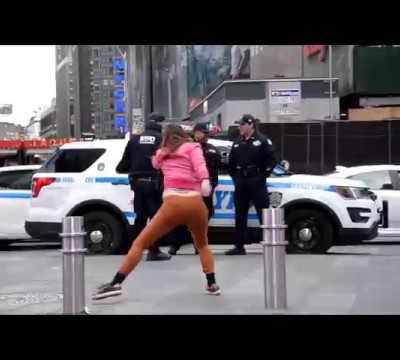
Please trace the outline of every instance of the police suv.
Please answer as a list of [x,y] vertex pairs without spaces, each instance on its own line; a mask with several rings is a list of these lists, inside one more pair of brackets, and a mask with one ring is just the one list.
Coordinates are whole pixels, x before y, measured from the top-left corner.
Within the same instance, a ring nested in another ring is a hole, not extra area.
[[0,248],[6,248],[9,244],[15,240],[26,240],[30,238],[25,232],[24,225],[29,206],[31,195],[31,182],[34,171],[41,167],[38,165],[24,165],[22,166],[14,166],[0,167]]
[[[127,140],[100,140],[77,142],[63,145],[34,175],[32,183],[32,198],[25,225],[26,230],[32,237],[41,239],[58,235],[61,231],[62,219],[66,216],[84,216],[85,229],[88,233],[86,245],[91,252],[100,253],[120,248],[126,239],[129,226],[134,223],[135,214],[132,205],[134,193],[130,189],[127,174],[117,173],[116,167],[122,156]],[[379,209],[374,196],[362,181],[305,175],[290,175],[276,168],[275,174],[267,180],[272,206],[282,206],[285,210],[285,218],[287,226],[288,250],[309,253],[324,253],[337,241],[367,240],[375,237],[380,219]],[[233,194],[234,188],[231,178],[227,175],[220,175],[219,184],[214,195],[215,213],[210,222],[210,230],[232,230],[234,226],[234,209]],[[254,207],[249,211],[249,227],[255,228],[259,226]],[[215,146],[225,149],[230,146],[230,142],[215,141]]]

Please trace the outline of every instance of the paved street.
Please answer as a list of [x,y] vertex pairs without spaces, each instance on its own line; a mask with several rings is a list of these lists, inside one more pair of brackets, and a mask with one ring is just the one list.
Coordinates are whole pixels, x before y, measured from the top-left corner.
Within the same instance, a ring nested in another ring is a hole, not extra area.
[[[121,261],[122,256],[86,256],[86,267],[87,305],[91,314],[271,314],[263,306],[263,274],[262,251],[260,245],[252,245],[248,256],[228,257],[221,253],[228,247],[214,245],[212,251],[216,254],[217,278],[223,292],[219,298],[203,295],[204,280],[198,258],[194,255],[192,247],[187,247],[169,262],[142,262],[135,273],[125,281],[122,296],[93,303],[90,299],[90,295],[97,285],[110,279]],[[398,274],[400,267],[400,242],[382,242],[378,240],[365,245],[333,247],[328,255],[288,255],[287,260],[288,314],[400,314],[400,278]],[[40,245],[16,245],[9,250],[0,252],[0,262],[2,269],[0,276],[0,314],[61,314],[61,254],[58,246]]]

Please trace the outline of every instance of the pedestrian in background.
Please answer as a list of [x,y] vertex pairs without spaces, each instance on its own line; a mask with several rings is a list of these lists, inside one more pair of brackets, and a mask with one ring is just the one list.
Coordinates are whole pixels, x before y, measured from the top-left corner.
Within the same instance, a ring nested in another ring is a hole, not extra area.
[[153,160],[153,166],[162,170],[164,177],[164,189],[162,206],[136,239],[111,282],[99,287],[92,298],[97,300],[112,296],[120,295],[122,291],[121,284],[129,274],[133,271],[140,261],[144,250],[164,235],[179,225],[186,225],[192,233],[194,242],[199,251],[201,264],[207,281],[206,293],[212,295],[220,295],[220,288],[216,283],[214,265],[214,258],[208,245],[207,233],[208,229],[208,211],[201,196],[208,196],[211,192],[211,186],[208,172],[200,144],[193,143],[180,126],[174,125],[168,125],[164,132],[162,147],[157,152]]
[[271,140],[258,132],[257,127],[258,120],[249,114],[244,114],[239,122],[240,137],[233,143],[229,158],[229,173],[232,178],[235,188],[234,194],[235,216],[235,245],[233,249],[227,251],[225,255],[246,255],[245,247],[248,237],[247,230],[248,214],[251,203],[255,206],[260,224],[262,223],[262,208],[269,208],[269,201],[266,180],[270,175],[277,162]]

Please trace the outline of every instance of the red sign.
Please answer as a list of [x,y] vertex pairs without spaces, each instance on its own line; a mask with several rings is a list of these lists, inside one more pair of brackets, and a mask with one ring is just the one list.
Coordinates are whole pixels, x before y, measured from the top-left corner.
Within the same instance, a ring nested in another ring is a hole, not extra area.
[[3,140],[1,141],[0,142],[0,149],[17,149],[21,147],[22,141],[20,140]]
[[41,139],[37,140],[0,140],[0,149],[28,149],[49,148],[59,146],[63,145],[63,144],[75,141],[75,139]]
[[325,51],[327,47],[327,45],[304,45],[304,55],[306,58],[310,58],[310,57],[318,54],[318,61],[321,62],[325,61]]

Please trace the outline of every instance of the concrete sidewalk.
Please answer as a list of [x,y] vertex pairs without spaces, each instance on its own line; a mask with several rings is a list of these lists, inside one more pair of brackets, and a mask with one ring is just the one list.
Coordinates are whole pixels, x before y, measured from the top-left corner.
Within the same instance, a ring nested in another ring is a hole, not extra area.
[[[205,278],[201,272],[199,258],[193,254],[193,248],[189,246],[168,262],[142,262],[137,269],[124,283],[122,296],[92,303],[90,296],[96,286],[111,279],[124,256],[86,256],[86,269],[87,305],[91,314],[271,314],[264,308],[262,251],[260,245],[252,245],[247,256],[228,257],[222,254],[227,246],[213,246],[213,251],[216,255],[217,279],[223,294],[218,297],[204,295]],[[333,247],[329,255],[288,255],[287,263],[288,310],[284,314],[400,314],[400,279],[398,275],[400,267],[400,245],[385,246],[378,243],[359,246]],[[61,314],[61,253],[56,249],[16,249],[0,252],[0,262],[2,269],[0,276],[0,314]]]

